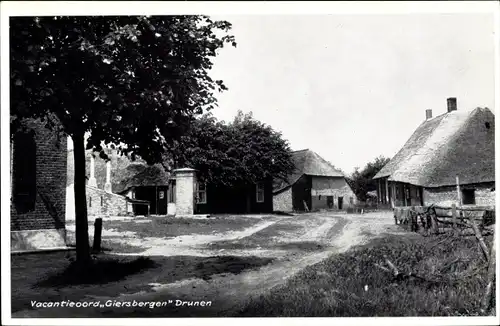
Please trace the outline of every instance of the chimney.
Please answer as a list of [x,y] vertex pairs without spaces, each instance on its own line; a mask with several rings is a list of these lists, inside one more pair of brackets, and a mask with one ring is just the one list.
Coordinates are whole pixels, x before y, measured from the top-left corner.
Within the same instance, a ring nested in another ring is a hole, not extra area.
[[447,113],[458,110],[457,109],[457,102],[456,98],[448,98],[447,101]]
[[426,112],[426,120],[431,119],[432,117],[432,111],[431,109],[427,109]]

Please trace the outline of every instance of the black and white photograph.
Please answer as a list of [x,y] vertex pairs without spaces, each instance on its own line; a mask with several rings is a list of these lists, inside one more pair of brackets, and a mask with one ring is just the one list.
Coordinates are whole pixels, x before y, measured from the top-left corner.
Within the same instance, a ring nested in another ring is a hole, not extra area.
[[499,325],[496,252],[495,114],[499,111],[500,7],[496,1],[452,2],[209,2],[4,1],[1,5],[2,295],[2,325],[110,324],[149,324],[302,323],[335,324]]

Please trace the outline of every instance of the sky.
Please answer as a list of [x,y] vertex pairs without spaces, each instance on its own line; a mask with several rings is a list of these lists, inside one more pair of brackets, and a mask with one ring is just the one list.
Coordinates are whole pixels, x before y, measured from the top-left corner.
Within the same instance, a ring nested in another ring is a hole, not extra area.
[[212,112],[220,120],[232,120],[238,110],[253,112],[254,117],[280,131],[293,150],[311,149],[348,174],[380,155],[391,158],[400,149],[425,117],[425,109],[432,109],[433,117],[446,112],[447,97],[457,97],[458,110],[471,110],[477,107],[487,107],[494,111],[494,15],[482,14],[456,14],[342,15],[240,15],[212,16],[212,18],[232,22],[232,32],[237,42],[237,47],[224,47],[214,61],[211,76],[224,81],[229,90],[218,95],[219,107]]

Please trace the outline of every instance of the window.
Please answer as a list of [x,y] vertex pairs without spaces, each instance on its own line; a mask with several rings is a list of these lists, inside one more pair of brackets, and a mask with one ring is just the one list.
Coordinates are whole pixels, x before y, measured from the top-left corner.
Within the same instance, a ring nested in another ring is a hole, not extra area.
[[89,197],[89,207],[92,207],[92,197]]
[[103,196],[100,197],[101,207],[102,207],[104,203]]
[[350,196],[349,201],[351,205],[354,204],[354,199],[355,198],[351,197]]
[[264,195],[264,184],[262,183],[257,183],[256,186],[256,202],[259,203],[263,203],[264,201],[265,196]]
[[31,131],[26,133],[19,133],[14,136],[13,143],[12,171],[13,179],[13,201],[18,214],[24,214],[34,210],[36,198],[36,152],[35,133]]
[[475,205],[475,189],[463,189],[462,192],[462,203],[465,205]]
[[197,192],[198,194],[197,199],[198,199],[197,203],[200,204],[206,204],[207,202],[207,195],[206,184],[203,182],[198,182],[197,185]]

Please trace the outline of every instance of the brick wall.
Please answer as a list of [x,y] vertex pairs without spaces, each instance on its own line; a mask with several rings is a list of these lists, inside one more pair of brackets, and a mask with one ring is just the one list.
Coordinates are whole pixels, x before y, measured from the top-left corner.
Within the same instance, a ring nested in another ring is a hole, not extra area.
[[[33,210],[24,214],[18,214],[15,205],[11,204],[11,231],[51,229],[63,229],[65,226],[65,205],[66,183],[66,173],[60,171],[66,171],[67,167],[67,141],[66,137],[58,137],[43,126],[40,122],[33,120],[25,121],[26,126],[35,132],[36,154],[36,184],[37,192],[35,200],[35,205]],[[14,153],[11,153],[11,174],[16,168],[12,158]],[[12,146],[12,151],[23,150]],[[42,199],[42,197],[46,198],[47,204]],[[12,187],[16,181],[12,180]]]
[[288,189],[277,194],[273,196],[273,211],[276,211],[289,212],[293,211],[292,190],[292,187],[289,187]]
[[132,204],[127,203],[126,197],[104,191],[104,190],[89,186],[86,187],[87,197],[87,210],[89,216],[97,216],[101,217],[106,216],[125,216],[129,214],[128,206]]
[[[449,187],[428,188],[424,188],[423,195],[424,206],[428,206],[434,203],[444,202],[449,201],[458,201],[458,195],[455,186],[447,186]],[[483,184],[466,185],[462,185],[461,188],[466,189],[475,189],[475,199],[476,205],[483,206],[491,205],[495,205],[495,192],[490,191],[493,186],[494,188],[494,183],[481,183]]]

